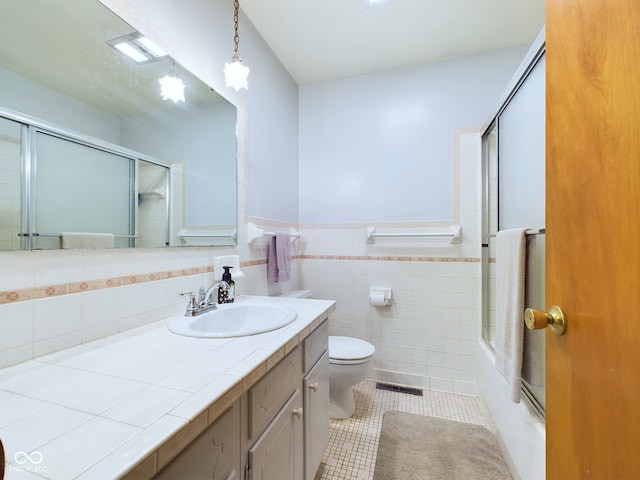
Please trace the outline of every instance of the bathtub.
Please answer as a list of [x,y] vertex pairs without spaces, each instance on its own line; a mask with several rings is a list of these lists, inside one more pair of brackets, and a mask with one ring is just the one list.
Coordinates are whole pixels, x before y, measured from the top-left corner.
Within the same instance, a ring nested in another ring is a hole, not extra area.
[[510,400],[510,395],[507,383],[495,368],[495,359],[491,348],[482,338],[478,342],[478,386],[480,395],[484,398],[496,428],[498,436],[508,456],[507,461],[517,479],[524,480],[544,480],[546,463],[545,456],[545,426],[543,422],[537,415],[533,413],[525,402],[515,403]]

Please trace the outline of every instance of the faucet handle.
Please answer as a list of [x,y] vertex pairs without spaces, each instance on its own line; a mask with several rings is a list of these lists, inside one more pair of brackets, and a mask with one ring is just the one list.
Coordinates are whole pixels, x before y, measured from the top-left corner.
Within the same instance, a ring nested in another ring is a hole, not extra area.
[[189,307],[187,307],[187,310],[192,311],[197,309],[197,305],[194,292],[190,291],[186,292],[185,292],[178,294],[182,297],[190,296],[189,297]]

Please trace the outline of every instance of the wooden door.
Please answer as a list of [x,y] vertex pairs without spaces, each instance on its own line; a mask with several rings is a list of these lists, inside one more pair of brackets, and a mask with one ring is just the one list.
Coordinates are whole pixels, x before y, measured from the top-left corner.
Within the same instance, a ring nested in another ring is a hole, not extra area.
[[546,303],[563,307],[569,321],[565,336],[557,336],[547,330],[547,397],[546,406],[547,476],[548,480],[587,479],[640,479],[640,3],[636,0],[546,0],[546,50],[547,54],[546,173],[547,230]]

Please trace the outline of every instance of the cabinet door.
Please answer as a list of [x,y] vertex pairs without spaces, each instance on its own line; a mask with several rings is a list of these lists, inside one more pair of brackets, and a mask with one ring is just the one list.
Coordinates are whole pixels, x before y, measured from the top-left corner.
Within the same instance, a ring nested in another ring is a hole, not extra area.
[[240,401],[238,400],[220,417],[155,477],[156,480],[173,480],[178,479],[201,480],[220,480],[241,479],[240,458]]
[[305,480],[313,480],[320,465],[323,455],[328,443],[330,431],[329,424],[329,381],[328,377],[329,361],[329,354],[325,353],[307,375],[304,379],[304,414],[305,460]]
[[249,450],[248,460],[250,479],[255,480],[298,480],[303,478],[303,434],[302,395],[300,390],[296,390],[264,432]]
[[297,347],[284,358],[253,386],[249,389],[248,396],[249,405],[248,416],[248,438],[252,440],[261,434],[294,391],[300,388],[302,377],[302,349]]

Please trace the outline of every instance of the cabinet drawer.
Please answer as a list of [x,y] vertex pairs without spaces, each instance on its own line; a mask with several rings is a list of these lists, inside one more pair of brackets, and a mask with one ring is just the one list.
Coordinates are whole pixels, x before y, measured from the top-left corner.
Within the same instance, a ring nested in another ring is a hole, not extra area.
[[300,385],[302,378],[302,353],[301,348],[297,347],[282,360],[253,386],[248,393],[248,438],[252,439],[259,435],[282,407],[292,394]]
[[329,329],[328,320],[325,320],[322,324],[313,331],[304,341],[304,371],[306,372],[314,366],[319,358],[321,357],[328,348],[328,333]]

